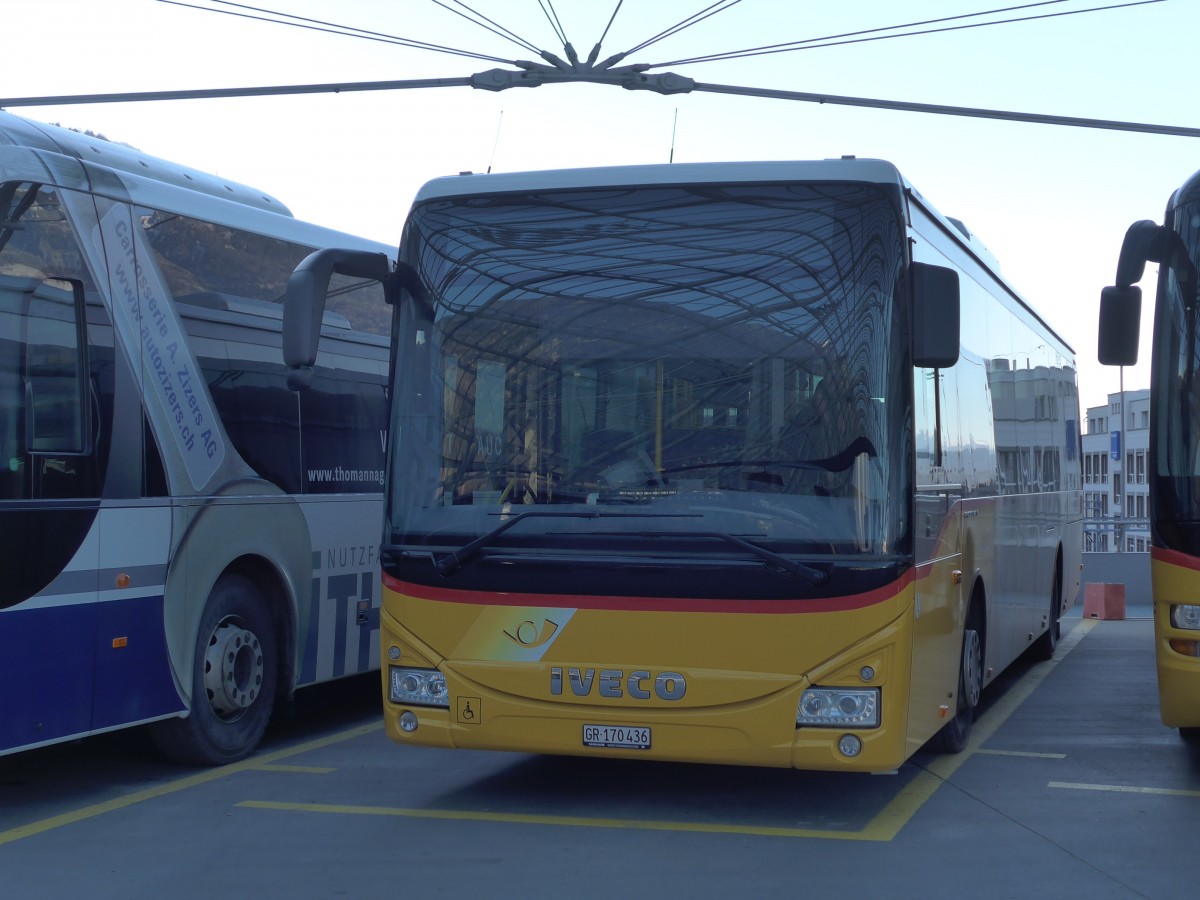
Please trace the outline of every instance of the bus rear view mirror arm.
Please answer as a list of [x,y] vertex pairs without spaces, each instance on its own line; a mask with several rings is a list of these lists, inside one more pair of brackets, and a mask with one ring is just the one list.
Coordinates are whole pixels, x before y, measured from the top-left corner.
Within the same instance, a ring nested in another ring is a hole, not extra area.
[[1181,287],[1190,293],[1193,304],[1197,285],[1197,270],[1189,258],[1178,233],[1147,219],[1132,224],[1127,231],[1121,248],[1116,275],[1116,285],[1102,288],[1098,342],[1098,361],[1105,365],[1128,366],[1137,363],[1142,291],[1136,284],[1143,278],[1146,262],[1154,262],[1167,266],[1175,275]]
[[298,264],[289,279],[283,306],[283,325],[282,342],[284,361],[289,370],[288,382],[293,391],[305,388],[311,380],[330,280],[335,272],[346,276],[377,280],[387,286],[393,272],[386,255],[367,251],[329,248],[313,252]]

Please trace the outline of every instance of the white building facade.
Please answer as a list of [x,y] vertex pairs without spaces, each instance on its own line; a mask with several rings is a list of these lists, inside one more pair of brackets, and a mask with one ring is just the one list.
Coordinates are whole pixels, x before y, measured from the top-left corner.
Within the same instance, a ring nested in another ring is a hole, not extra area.
[[1150,545],[1147,472],[1150,406],[1149,389],[1109,393],[1107,405],[1087,408],[1086,430],[1082,436],[1084,520],[1084,552],[1148,552]]

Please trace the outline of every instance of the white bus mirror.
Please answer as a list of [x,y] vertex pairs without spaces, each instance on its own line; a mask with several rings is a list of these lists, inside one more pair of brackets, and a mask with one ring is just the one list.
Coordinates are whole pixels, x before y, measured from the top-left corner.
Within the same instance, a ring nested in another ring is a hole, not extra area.
[[307,387],[312,377],[330,280],[334,272],[348,276],[376,280],[386,285],[392,272],[387,255],[365,251],[330,248],[313,252],[298,264],[289,279],[284,300],[282,344],[284,361],[289,370],[288,382],[293,391]]

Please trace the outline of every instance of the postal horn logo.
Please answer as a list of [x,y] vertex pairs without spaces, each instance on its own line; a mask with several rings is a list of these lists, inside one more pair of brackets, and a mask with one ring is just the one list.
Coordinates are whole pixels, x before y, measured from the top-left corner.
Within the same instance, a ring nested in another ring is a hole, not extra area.
[[504,634],[511,640],[523,646],[533,648],[540,647],[548,643],[554,636],[559,628],[558,623],[544,618],[540,627],[533,620],[526,620],[520,623],[511,630],[505,629]]

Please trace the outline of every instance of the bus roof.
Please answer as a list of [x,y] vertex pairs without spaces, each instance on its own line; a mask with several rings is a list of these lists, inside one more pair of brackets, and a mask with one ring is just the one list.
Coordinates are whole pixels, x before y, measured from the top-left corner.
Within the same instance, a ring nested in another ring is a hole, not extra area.
[[1002,275],[997,259],[963,221],[945,216],[904,177],[893,163],[885,160],[845,156],[837,159],[782,161],[745,161],[660,164],[582,168],[489,174],[466,173],[432,179],[421,188],[413,201],[414,205],[433,200],[500,194],[575,189],[645,187],[663,185],[783,183],[791,182],[853,182],[895,185],[943,225],[947,234],[970,253],[1001,282],[1017,302],[1022,305],[1072,353],[1070,346]]
[[291,217],[291,211],[278,199],[255,188],[143,153],[129,146],[55,125],[38,122],[0,110],[0,145],[6,144],[66,155],[87,163],[169,184]]
[[[63,188],[100,191],[96,175],[105,170],[121,187],[121,197],[138,205],[197,218],[311,246],[349,246],[381,252],[394,260],[396,245],[372,240],[298,219],[280,201],[256,188],[142,153],[127,146],[16,116],[0,110],[0,180],[34,180]],[[78,162],[66,167],[55,162],[64,158]]]
[[566,169],[492,174],[464,174],[439,178],[426,183],[417,194],[415,202],[468,195],[582,188],[622,187],[708,183],[773,183],[793,181],[852,181],[894,184],[905,188],[910,187],[892,163],[882,160],[845,157],[840,159],[797,161],[752,161],[664,164]]

